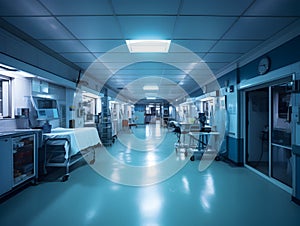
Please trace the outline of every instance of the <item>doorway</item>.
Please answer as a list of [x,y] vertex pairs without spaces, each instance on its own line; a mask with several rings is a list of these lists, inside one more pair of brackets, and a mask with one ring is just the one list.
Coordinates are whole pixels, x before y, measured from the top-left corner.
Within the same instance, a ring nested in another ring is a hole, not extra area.
[[278,81],[245,92],[246,104],[246,119],[245,124],[246,132],[245,161],[246,165],[252,168],[266,176],[290,187],[292,186],[292,168],[291,127],[290,115],[291,81]]
[[269,102],[269,91],[268,87],[259,89],[247,92],[246,96],[247,100],[247,111],[246,109],[247,117],[247,138],[246,160],[246,164],[254,168],[267,176],[269,173]]
[[276,179],[289,186],[292,186],[292,158],[291,135],[291,94],[290,92],[292,84],[290,83],[283,83],[271,87],[272,103],[272,109],[271,113],[272,117],[271,124],[271,163],[271,176]]

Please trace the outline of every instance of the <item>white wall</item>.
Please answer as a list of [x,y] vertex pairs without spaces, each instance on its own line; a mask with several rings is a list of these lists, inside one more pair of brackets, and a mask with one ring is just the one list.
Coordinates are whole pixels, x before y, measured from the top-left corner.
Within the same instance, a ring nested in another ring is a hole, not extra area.
[[72,112],[72,116],[75,121],[75,127],[83,127],[84,125],[84,115],[81,113],[83,113],[82,109],[83,110],[81,106],[82,102],[82,92],[81,90],[77,90],[74,95],[74,99],[73,104],[75,108],[75,110],[76,111]]
[[229,123],[228,121],[228,134],[229,136],[234,138],[238,138],[239,134],[238,133],[238,94],[236,86],[234,86],[234,88],[233,92],[227,92],[226,95],[227,109]]
[[17,108],[30,108],[30,104],[31,104],[30,100],[31,92],[31,83],[30,79],[26,78],[14,78],[12,82],[12,104],[14,113],[13,114],[14,116],[17,112]]

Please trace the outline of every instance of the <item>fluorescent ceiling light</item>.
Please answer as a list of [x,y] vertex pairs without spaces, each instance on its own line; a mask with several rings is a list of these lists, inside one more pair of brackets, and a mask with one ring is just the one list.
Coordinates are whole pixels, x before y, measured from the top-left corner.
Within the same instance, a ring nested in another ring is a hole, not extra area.
[[36,77],[36,76],[26,72],[20,71],[1,71],[1,74],[9,77],[16,78],[20,77],[31,78]]
[[146,97],[147,100],[155,100],[157,98],[155,97]]
[[159,89],[157,85],[145,85],[144,87],[143,85],[143,90],[154,91],[154,90],[158,90]]
[[149,91],[159,90],[159,87],[156,85],[145,85],[144,87],[143,85],[143,90],[149,90],[147,91],[151,90]]
[[18,70],[18,69],[5,65],[0,63],[0,70],[2,75],[5,75],[9,77],[15,77],[13,78],[20,77],[25,77],[27,78],[36,77],[36,76],[26,72]]
[[126,40],[126,43],[130,53],[167,53],[169,50],[171,40]]
[[13,71],[19,71],[17,69],[3,64],[0,64],[0,68],[1,70],[4,69],[2,70]]

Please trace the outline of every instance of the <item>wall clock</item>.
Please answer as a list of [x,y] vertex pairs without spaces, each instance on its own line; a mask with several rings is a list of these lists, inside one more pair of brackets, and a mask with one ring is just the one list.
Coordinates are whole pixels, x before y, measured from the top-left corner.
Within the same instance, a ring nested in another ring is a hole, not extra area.
[[266,74],[269,71],[270,67],[270,59],[267,57],[262,58],[259,62],[258,67],[258,71],[260,75]]

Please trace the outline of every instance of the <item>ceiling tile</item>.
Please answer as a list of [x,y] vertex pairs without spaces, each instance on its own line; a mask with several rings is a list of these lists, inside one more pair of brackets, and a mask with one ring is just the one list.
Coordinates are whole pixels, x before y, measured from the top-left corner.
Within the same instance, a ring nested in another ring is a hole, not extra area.
[[120,79],[121,78],[116,78],[112,77],[108,79],[107,82],[109,84],[111,84],[111,86],[116,88],[116,86],[117,88],[119,84],[126,85],[128,85],[126,84],[132,80],[129,81],[128,79],[128,81]]
[[164,70],[162,75],[165,77],[165,76],[169,78],[169,77],[172,78],[184,78],[186,75],[182,70],[178,69],[176,70]]
[[200,16],[180,16],[176,22],[176,26],[174,30],[174,39],[212,39],[216,40],[220,38],[225,32],[233,23],[237,19],[234,17],[222,17]]
[[127,65],[129,66],[125,68],[127,69],[135,70],[138,69],[142,70],[145,69],[173,69],[174,67],[170,65],[160,62],[138,62],[136,63],[131,65]]
[[93,62],[97,59],[90,53],[62,53],[61,55],[72,62]]
[[[180,46],[183,47],[182,49],[178,48],[176,48],[176,46],[171,44],[169,52],[176,52],[180,51],[189,52],[189,51],[194,52],[206,52],[212,47],[215,42],[216,41],[206,40],[173,40],[172,43]],[[187,48],[187,50],[183,50],[186,48]]]
[[80,67],[85,69],[86,71],[84,72],[95,74],[103,74],[107,75],[112,73],[110,68],[106,67],[108,66],[103,64],[104,63],[98,62],[97,60],[93,62],[76,62],[76,64],[80,66]]
[[69,16],[71,17],[58,17],[59,21],[63,23],[77,38],[86,39],[118,39],[122,37],[118,24],[115,18],[110,16],[89,16],[75,17]]
[[75,64],[81,68],[85,70],[86,70],[90,67],[88,66],[91,66],[91,63],[89,62],[76,62]]
[[226,53],[246,53],[261,43],[261,41],[241,40],[220,40],[222,41],[218,41],[216,45],[210,50],[213,52]]
[[171,63],[175,63],[174,65],[176,66],[176,63],[185,63],[189,64],[190,63],[197,62],[201,62],[203,54],[200,54],[200,56],[196,54],[194,54],[190,52],[186,53],[173,53],[168,56],[166,62]]
[[126,66],[126,65],[123,64],[125,63],[115,63],[117,62],[111,63],[106,63],[108,62],[102,64],[104,65],[104,66],[113,73],[115,73]]
[[32,37],[38,39],[67,39],[71,38],[72,39],[74,38],[56,19],[52,17],[5,17],[4,19]]
[[117,52],[107,52],[106,54],[99,58],[100,61],[104,63],[108,62],[109,63],[115,63],[113,62],[119,63],[121,62],[127,65],[136,62],[134,57],[129,53]]
[[[185,72],[189,71],[187,72],[189,72],[198,67],[202,67],[203,66],[201,65],[206,65],[205,63],[201,62],[191,62],[189,63],[176,63],[176,67],[182,71]],[[201,66],[199,66],[200,64]]]
[[88,50],[80,41],[76,40],[41,40],[42,43],[55,51],[59,53],[66,52],[88,52]]
[[208,53],[204,58],[205,62],[230,62],[235,60],[241,56],[243,54],[226,53]]
[[172,33],[176,18],[175,16],[118,16],[119,22],[125,39],[169,39],[172,37]]
[[186,77],[183,81],[180,82],[180,87],[181,87],[189,93],[190,92],[194,90],[200,89],[200,85],[196,82],[190,77]]
[[298,0],[274,0],[272,1],[255,1],[255,3],[246,11],[244,15],[255,16],[295,16],[299,17],[300,15],[300,1]]
[[281,30],[295,20],[294,18],[286,18],[266,17],[241,17],[237,22],[229,31],[224,37],[226,39],[231,39],[260,40],[264,40],[269,38],[279,31]]
[[226,62],[209,62],[206,64],[208,68],[214,72],[217,70],[218,70],[224,67],[229,63]]
[[171,14],[176,15],[180,4],[180,0],[164,0],[163,2],[160,0],[140,1],[142,0],[132,0],[128,2],[124,3],[124,0],[112,0],[113,6],[114,6],[115,12],[117,15],[122,14],[133,14],[144,15],[149,14],[162,15],[166,14],[170,15]]
[[82,40],[82,42],[90,51],[95,52],[107,52],[112,50],[117,47],[121,45],[125,45],[125,42],[122,40]]
[[124,76],[132,78],[138,76],[143,76],[156,75],[158,76],[163,74],[164,70],[158,69],[152,68],[154,69],[143,69],[145,70],[140,69],[132,70],[122,69],[115,74],[117,75]]
[[249,7],[249,5],[254,1],[252,0],[245,0],[241,1],[233,0],[226,0],[226,2],[223,1],[225,0],[196,0],[198,1],[192,0],[184,0],[183,2],[182,9],[179,14],[194,15],[222,15],[239,16],[243,11]]
[[[114,49],[112,49],[106,52],[93,52],[96,57],[97,57],[99,61],[103,62],[107,62],[106,58],[107,59],[113,55],[111,54],[113,51],[113,54],[121,54],[125,52],[114,52]],[[127,61],[124,57],[125,60],[122,61]]]
[[108,0],[74,0],[44,0],[40,0],[51,12],[54,15],[111,15],[113,14],[111,5],[110,4]]
[[8,1],[0,1],[0,15],[3,16],[43,16],[50,15],[50,13],[36,0],[25,0],[27,1],[21,0],[15,0],[11,1],[7,0]]

